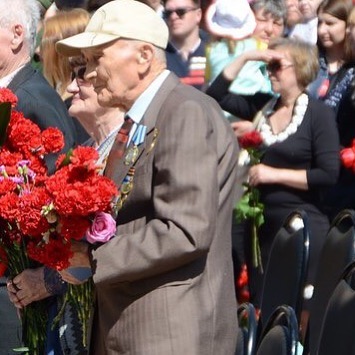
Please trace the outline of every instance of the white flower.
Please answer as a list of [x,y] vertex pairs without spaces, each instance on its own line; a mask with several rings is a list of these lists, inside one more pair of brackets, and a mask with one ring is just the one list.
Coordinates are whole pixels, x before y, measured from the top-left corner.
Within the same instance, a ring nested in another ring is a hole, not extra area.
[[249,164],[250,162],[250,156],[247,150],[246,149],[242,149],[239,154],[238,165],[241,166],[245,166]]

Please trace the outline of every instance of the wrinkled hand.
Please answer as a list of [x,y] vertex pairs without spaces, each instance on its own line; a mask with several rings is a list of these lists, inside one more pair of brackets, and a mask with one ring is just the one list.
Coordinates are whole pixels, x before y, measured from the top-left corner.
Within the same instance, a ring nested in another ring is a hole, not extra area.
[[249,184],[252,186],[256,186],[260,184],[264,184],[273,183],[274,179],[277,175],[276,169],[266,165],[262,164],[259,164],[252,166],[249,171]]
[[[79,242],[73,241],[71,249],[74,254],[70,260],[70,267],[87,267],[91,268],[89,256],[88,244],[84,242]],[[68,268],[59,272],[63,280],[71,284],[77,285],[86,282],[86,280],[80,280],[78,279],[70,273],[70,268]]]
[[240,121],[232,122],[231,125],[232,128],[236,137],[239,138],[245,134],[245,133],[250,132],[253,130],[253,123],[249,121],[243,120]]
[[33,302],[41,300],[50,296],[45,286],[44,277],[44,271],[42,267],[35,269],[27,269],[7,282],[7,288],[10,301],[14,304],[16,308],[21,309]]

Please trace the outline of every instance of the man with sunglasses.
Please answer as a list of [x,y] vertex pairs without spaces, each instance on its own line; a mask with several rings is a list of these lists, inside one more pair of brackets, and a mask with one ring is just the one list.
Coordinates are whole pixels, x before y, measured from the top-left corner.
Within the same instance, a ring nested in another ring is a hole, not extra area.
[[200,5],[200,0],[166,0],[164,3],[163,17],[165,20],[169,29],[169,42],[166,50],[167,62],[167,68],[172,71],[186,84],[192,85],[200,90],[204,88],[205,80],[205,69],[206,63],[205,50],[207,35],[200,29],[200,25],[202,18],[202,11]]

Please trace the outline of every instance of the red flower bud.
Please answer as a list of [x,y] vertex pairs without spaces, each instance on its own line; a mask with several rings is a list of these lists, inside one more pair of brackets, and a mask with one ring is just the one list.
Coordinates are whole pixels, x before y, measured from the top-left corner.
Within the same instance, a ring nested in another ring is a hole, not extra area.
[[259,132],[257,131],[252,131],[245,134],[241,137],[239,139],[240,146],[245,149],[250,148],[257,148],[262,144],[263,140]]
[[352,168],[355,162],[355,147],[350,147],[352,148],[345,148],[341,150],[340,155],[341,161],[343,165],[347,168]]

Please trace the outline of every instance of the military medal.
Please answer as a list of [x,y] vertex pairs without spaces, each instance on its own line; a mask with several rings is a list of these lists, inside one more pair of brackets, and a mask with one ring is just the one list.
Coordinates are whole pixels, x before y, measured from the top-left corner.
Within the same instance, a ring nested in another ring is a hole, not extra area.
[[154,128],[153,137],[152,141],[148,149],[146,154],[149,154],[153,149],[156,143],[157,138],[159,133],[159,129],[158,128]]
[[135,145],[129,149],[126,155],[124,160],[124,164],[128,166],[128,165],[133,164],[134,164],[138,157],[139,150],[137,146],[138,145]]

